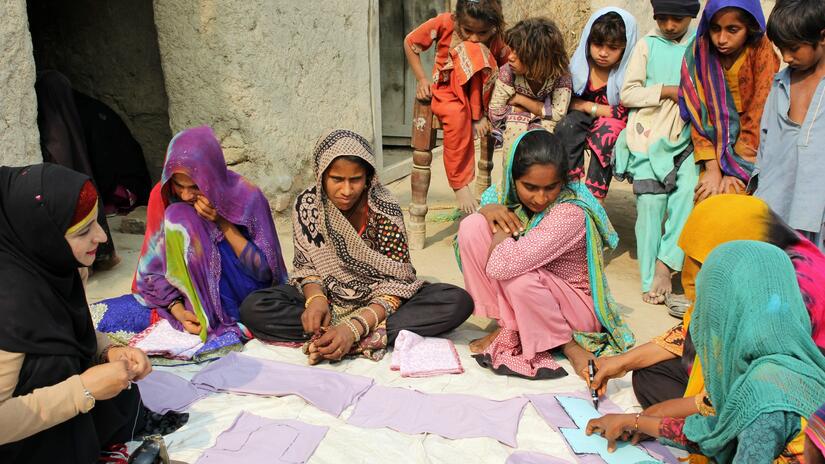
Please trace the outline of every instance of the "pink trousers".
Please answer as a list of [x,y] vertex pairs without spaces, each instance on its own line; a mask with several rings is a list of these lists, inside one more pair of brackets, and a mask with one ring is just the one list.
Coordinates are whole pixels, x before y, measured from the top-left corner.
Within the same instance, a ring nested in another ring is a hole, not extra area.
[[594,313],[592,297],[570,285],[564,280],[543,267],[526,271],[518,277],[506,280],[494,280],[487,276],[486,268],[493,237],[485,217],[477,213],[464,219],[459,226],[458,240],[465,286],[475,303],[474,315],[496,319],[501,327],[519,332],[523,357],[530,360],[538,353],[561,346],[572,340],[572,335],[574,331],[599,332],[601,327]]

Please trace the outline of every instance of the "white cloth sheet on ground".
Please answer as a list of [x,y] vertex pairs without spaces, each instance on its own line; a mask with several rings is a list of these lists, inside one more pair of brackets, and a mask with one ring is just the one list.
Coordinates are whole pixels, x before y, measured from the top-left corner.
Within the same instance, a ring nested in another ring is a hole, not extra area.
[[[514,449],[491,438],[475,438],[452,440],[432,434],[409,435],[386,428],[372,429],[357,427],[346,422],[353,408],[346,409],[340,417],[335,417],[316,408],[297,396],[273,397],[243,396],[216,392],[196,402],[189,407],[190,420],[186,425],[165,438],[172,459],[193,463],[208,448],[214,444],[219,434],[230,427],[240,412],[247,411],[271,419],[294,419],[310,424],[330,427],[310,460],[311,464],[350,462],[377,462],[410,463],[470,462],[497,464],[505,463],[511,454],[519,451],[540,453],[571,462],[576,461],[560,434],[549,425],[532,406],[525,406],[517,436],[518,448]],[[448,336],[454,343],[462,361],[467,367],[464,374],[419,378],[401,377],[399,372],[390,370],[390,356],[377,363],[366,359],[355,359],[335,364],[320,363],[316,368],[370,377],[379,385],[411,388],[430,393],[470,394],[496,400],[504,400],[526,394],[566,393],[580,390],[585,393],[583,381],[574,375],[551,381],[533,381],[496,375],[477,366],[470,356],[468,341],[484,335],[481,331],[462,328]],[[299,349],[268,346],[254,339],[245,346],[244,355],[306,366],[306,357]],[[629,376],[610,382],[608,394],[611,400],[629,413],[641,410],[633,395]],[[189,380],[206,365],[185,365],[170,368],[158,366],[157,371],[172,372]],[[561,359],[560,364],[571,371],[569,362]]]

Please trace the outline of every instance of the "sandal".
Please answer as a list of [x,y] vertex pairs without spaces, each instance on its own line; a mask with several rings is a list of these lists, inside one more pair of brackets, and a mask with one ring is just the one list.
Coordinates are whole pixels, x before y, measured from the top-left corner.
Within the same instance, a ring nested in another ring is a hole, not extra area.
[[668,294],[665,298],[665,304],[668,309],[668,313],[673,317],[680,319],[682,319],[687,309],[691,306],[692,302],[683,295]]

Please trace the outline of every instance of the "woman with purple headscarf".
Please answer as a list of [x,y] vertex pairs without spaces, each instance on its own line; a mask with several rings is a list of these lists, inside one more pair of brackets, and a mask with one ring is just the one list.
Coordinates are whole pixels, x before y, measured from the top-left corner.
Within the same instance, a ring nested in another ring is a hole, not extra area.
[[138,301],[151,308],[174,327],[198,335],[205,341],[208,335],[220,336],[228,332],[242,335],[238,325],[240,304],[250,292],[286,282],[287,275],[268,202],[261,190],[241,176],[227,169],[221,147],[212,130],[207,125],[181,131],[170,142],[161,180],[150,194],[147,218],[147,229],[132,289]]

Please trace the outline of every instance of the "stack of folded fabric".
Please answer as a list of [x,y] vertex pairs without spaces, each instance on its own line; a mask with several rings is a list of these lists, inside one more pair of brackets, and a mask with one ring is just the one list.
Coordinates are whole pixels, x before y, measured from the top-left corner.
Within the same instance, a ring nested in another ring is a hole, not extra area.
[[396,339],[392,356],[391,369],[399,371],[403,377],[425,377],[446,374],[460,374],[464,371],[452,340],[432,337],[422,337],[409,331],[401,330]]

